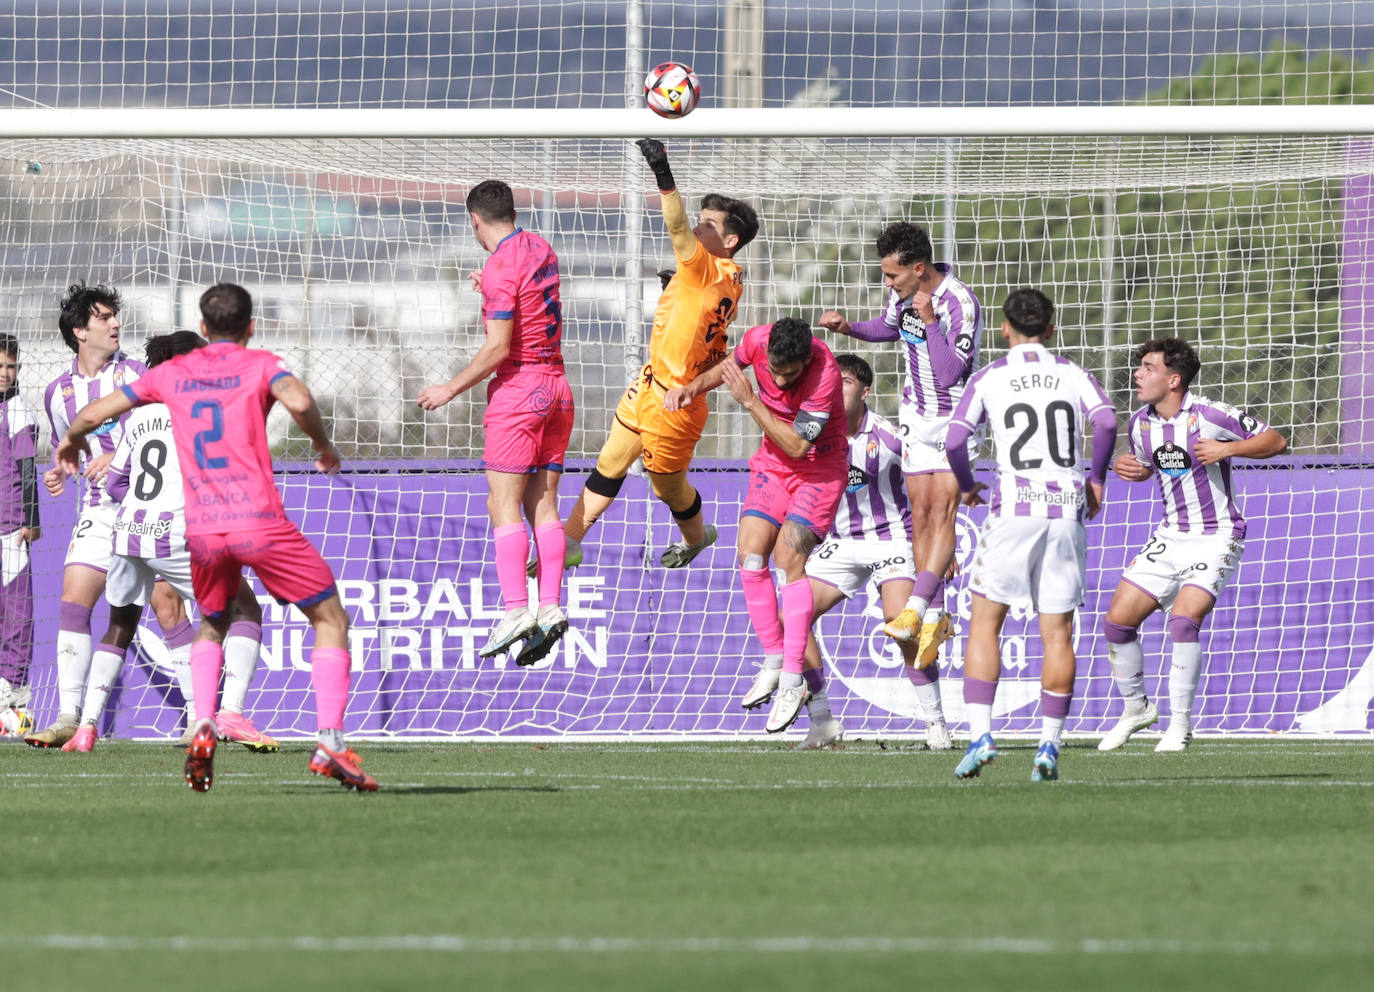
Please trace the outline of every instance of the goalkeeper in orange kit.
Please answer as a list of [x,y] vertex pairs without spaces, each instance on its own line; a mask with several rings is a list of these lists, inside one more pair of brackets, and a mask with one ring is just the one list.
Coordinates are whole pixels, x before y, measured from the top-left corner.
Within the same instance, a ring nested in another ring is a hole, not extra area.
[[682,568],[716,540],[717,529],[703,520],[701,497],[685,476],[708,415],[704,394],[682,410],[664,411],[663,398],[670,389],[682,387],[723,360],[728,351],[727,331],[736,315],[743,288],[742,273],[733,257],[756,236],[759,225],[754,209],[742,201],[714,193],[703,196],[696,226],[692,227],[671,172],[663,143],[650,138],[636,142],[657,180],[663,214],[674,249],[677,268],[661,295],[655,314],[647,361],[618,403],[610,434],[566,524],[566,568],[582,562],[581,540],[613,502],[635,460],[641,457],[655,494],[669,507],[683,536],[660,555],[659,562],[666,568]]

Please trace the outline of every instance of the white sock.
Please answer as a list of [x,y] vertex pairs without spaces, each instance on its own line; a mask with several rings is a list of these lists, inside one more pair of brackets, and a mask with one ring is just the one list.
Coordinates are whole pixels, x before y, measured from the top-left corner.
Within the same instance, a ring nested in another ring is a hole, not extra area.
[[767,669],[781,671],[783,662],[783,654],[765,654],[763,661],[763,668]]
[[80,721],[87,723],[96,723],[104,710],[111,691],[119,676],[123,666],[125,655],[124,651],[108,650],[103,647],[93,653]]
[[913,686],[915,691],[926,722],[943,722],[945,718],[943,713],[942,700],[939,680],[932,682]]
[[905,609],[913,610],[919,615],[924,616],[931,607],[931,603],[927,600],[917,596],[913,595],[908,599]]
[[320,729],[318,732],[318,740],[331,750],[335,752],[341,752],[345,750],[346,746],[341,729]]
[[56,648],[60,717],[68,717],[72,720],[78,720],[91,663],[92,647],[92,638],[89,632],[82,633],[64,630],[58,630]]
[[188,726],[194,725],[194,718],[189,716],[192,714],[193,693],[189,662],[191,643],[187,643],[179,647],[170,649],[169,656],[173,674],[185,702],[188,715]]
[[827,694],[823,691],[813,694],[807,704],[808,713],[812,721],[823,719],[831,716],[831,709]]
[[987,734],[990,734],[991,724],[992,704],[966,703],[966,714],[969,722],[971,739],[976,740]]
[[[1061,741],[1063,727],[1065,722],[1065,718],[1052,718],[1042,714],[1042,730],[1040,738],[1041,742],[1048,742],[1053,744],[1057,747]],[[1050,693],[1050,695],[1061,697],[1065,694]]]
[[923,624],[933,624],[938,622],[942,611],[939,605],[935,603],[931,603],[925,611],[922,620]]
[[1195,694],[1200,675],[1201,653],[1201,645],[1197,642],[1176,643],[1172,644],[1172,661],[1169,677],[1169,691],[1171,703],[1171,721],[1177,719],[1181,716],[1188,718],[1192,714]]
[[1108,644],[1109,659],[1115,684],[1120,694],[1127,702],[1127,709],[1133,712],[1144,708],[1145,702],[1143,667],[1143,649],[1138,639],[1124,644]]
[[226,638],[224,642],[224,664],[220,708],[238,714],[243,714],[246,696],[256,672],[259,655],[260,642],[253,638],[239,635]]
[[780,677],[779,689],[784,690],[802,685],[804,680],[801,672],[789,672],[783,671]]

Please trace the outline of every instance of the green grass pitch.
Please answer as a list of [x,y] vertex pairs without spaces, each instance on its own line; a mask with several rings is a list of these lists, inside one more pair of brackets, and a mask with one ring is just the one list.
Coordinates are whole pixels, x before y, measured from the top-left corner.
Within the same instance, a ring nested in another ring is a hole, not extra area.
[[1184,755],[1155,755],[1149,739],[1100,755],[1091,741],[1068,743],[1059,783],[1030,783],[1032,743],[1012,740],[979,780],[959,782],[951,774],[958,755],[859,740],[833,752],[796,753],[775,741],[683,744],[359,744],[383,791],[362,797],[306,773],[307,745],[264,756],[222,746],[212,792],[195,795],[181,782],[181,752],[164,745],[104,741],[88,756],[0,746],[4,833],[0,957],[15,988],[124,989],[757,989],[1345,989],[1374,987],[1374,742],[1199,741]]

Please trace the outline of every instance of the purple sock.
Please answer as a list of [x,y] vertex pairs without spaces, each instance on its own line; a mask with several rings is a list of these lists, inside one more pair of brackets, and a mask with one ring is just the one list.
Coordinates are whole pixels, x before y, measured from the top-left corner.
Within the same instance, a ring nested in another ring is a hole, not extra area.
[[963,687],[964,700],[966,704],[976,704],[993,705],[998,682],[978,679],[965,675]]
[[1062,720],[1067,718],[1072,700],[1072,694],[1057,694],[1042,690],[1041,697],[1041,713],[1043,717]]
[[803,678],[808,689],[812,694],[820,693],[824,690],[825,680],[823,669],[807,669],[803,671]]
[[90,624],[92,609],[83,605],[61,600],[59,610],[59,630],[89,635],[91,628]]
[[195,629],[189,620],[184,620],[171,630],[164,633],[164,641],[169,649],[175,649],[190,644],[195,638]]
[[941,586],[942,582],[941,577],[930,571],[921,571],[916,577],[911,595],[930,603],[935,602],[935,597]]
[[1113,644],[1123,644],[1135,641],[1139,635],[1136,628],[1129,627],[1105,620],[1103,624],[1104,634],[1107,641]]
[[929,685],[939,680],[939,670],[937,664],[932,664],[923,669],[917,669],[911,666],[904,666],[904,671],[907,678],[914,686]]
[[1167,627],[1170,638],[1174,643],[1199,643],[1200,622],[1193,618],[1180,615],[1173,615],[1168,618]]

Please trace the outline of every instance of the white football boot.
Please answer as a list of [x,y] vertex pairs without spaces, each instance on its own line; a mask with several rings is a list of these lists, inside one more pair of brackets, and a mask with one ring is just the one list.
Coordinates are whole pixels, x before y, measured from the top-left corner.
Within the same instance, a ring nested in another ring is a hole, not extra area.
[[1132,710],[1129,706],[1112,729],[1098,744],[1098,751],[1109,751],[1121,748],[1133,734],[1152,725],[1158,721],[1159,713],[1155,704],[1146,699],[1144,708],[1140,710]]

